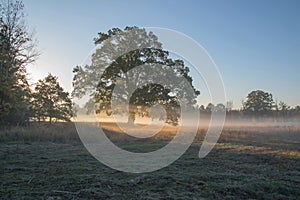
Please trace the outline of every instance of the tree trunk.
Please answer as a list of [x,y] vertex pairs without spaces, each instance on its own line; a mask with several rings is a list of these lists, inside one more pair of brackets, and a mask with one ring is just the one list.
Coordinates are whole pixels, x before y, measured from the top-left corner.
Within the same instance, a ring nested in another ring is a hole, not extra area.
[[127,123],[130,124],[134,124],[135,118],[135,113],[133,112],[129,112],[128,119]]

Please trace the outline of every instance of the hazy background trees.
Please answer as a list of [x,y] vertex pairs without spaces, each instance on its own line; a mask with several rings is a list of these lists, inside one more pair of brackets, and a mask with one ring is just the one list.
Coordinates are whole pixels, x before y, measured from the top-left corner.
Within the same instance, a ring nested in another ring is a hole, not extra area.
[[251,120],[260,119],[265,118],[269,120],[271,119],[275,121],[284,121],[293,119],[294,120],[300,120],[300,106],[296,106],[293,108],[282,101],[279,101],[279,103],[273,99],[273,95],[268,92],[260,90],[253,90],[246,96],[241,108],[237,108],[233,109],[233,102],[231,101],[227,102],[227,105],[219,104],[215,105],[209,102],[207,106],[203,105],[199,105],[199,110],[202,116],[207,116],[213,111],[218,112],[218,110],[226,109],[227,119],[247,119],[251,118]]

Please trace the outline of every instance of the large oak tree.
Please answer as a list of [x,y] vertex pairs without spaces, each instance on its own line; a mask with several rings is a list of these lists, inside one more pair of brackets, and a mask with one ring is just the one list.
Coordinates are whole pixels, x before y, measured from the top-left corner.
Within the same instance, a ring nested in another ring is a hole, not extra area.
[[[120,104],[126,101],[130,104],[128,121],[134,121],[135,115],[142,114],[146,110],[153,105],[159,104],[165,108],[167,112],[167,117],[166,121],[173,124],[177,124],[180,114],[178,97],[185,99],[185,105],[196,105],[196,98],[200,93],[194,87],[192,83],[192,78],[189,74],[189,69],[182,60],[175,60],[170,58],[168,51],[163,50],[163,44],[159,43],[159,38],[152,32],[147,32],[145,29],[136,27],[127,27],[123,30],[118,28],[114,28],[105,33],[99,33],[99,35],[95,40],[97,48],[92,57],[92,61],[90,65],[74,67],[74,71],[73,86],[74,86],[73,95],[80,98],[90,92],[92,102],[98,103],[98,107],[94,108],[98,112],[105,110],[109,115],[111,111],[111,105],[113,90],[117,84],[122,84],[123,91],[120,93],[114,93]],[[189,93],[183,86],[182,82],[174,80],[174,77],[169,76],[171,73],[178,77],[184,78],[193,90],[193,94]],[[159,75],[164,78],[164,81],[168,84],[168,88],[160,84],[151,83],[145,84],[149,79],[154,79]],[[136,70],[136,66],[147,65],[143,70]],[[131,94],[129,88],[135,88],[137,89]],[[137,107],[142,107],[142,109],[137,109]]]

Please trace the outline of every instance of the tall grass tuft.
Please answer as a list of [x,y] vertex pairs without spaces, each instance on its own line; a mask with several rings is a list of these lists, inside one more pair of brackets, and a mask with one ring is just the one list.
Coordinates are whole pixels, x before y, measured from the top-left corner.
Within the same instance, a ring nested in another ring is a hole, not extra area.
[[39,123],[35,122],[37,123],[32,123],[28,126],[22,126],[0,127],[0,142],[22,141],[25,142],[38,142],[43,141],[54,142],[65,143],[80,142],[74,123],[68,122],[58,122],[53,124],[43,123]]

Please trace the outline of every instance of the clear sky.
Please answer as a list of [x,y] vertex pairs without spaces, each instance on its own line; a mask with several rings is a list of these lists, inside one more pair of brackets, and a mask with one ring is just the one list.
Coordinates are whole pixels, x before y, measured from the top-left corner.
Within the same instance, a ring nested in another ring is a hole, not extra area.
[[[59,77],[62,86],[71,92],[72,68],[82,63],[94,46],[93,41],[98,32],[105,32],[111,28],[116,27],[123,28],[127,26],[152,27],[162,27],[177,30],[191,37],[199,43],[206,49],[217,65],[224,80],[228,100],[232,100],[236,108],[241,107],[241,102],[251,90],[261,89],[272,93],[276,99],[284,101],[292,106],[300,105],[300,11],[300,1],[278,1],[274,0],[254,1],[235,1],[231,0],[225,1],[185,1],[167,0],[135,1],[129,0],[125,1],[119,0],[102,1],[98,0],[24,0],[27,17],[28,25],[35,30],[39,48],[42,54],[36,63],[29,70],[33,82],[42,78],[49,72]],[[208,103],[204,100],[203,105]]]

